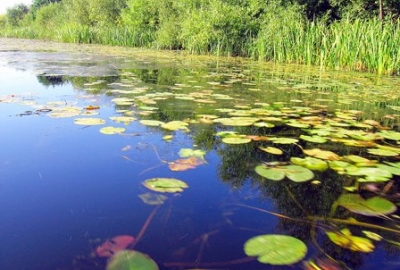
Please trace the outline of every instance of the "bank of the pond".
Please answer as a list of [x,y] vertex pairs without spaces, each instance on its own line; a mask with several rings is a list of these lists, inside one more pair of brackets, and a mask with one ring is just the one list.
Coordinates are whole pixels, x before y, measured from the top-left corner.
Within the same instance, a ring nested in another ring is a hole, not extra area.
[[42,27],[35,25],[20,27],[7,27],[0,30],[0,36],[21,38],[36,39],[78,44],[94,44],[153,49],[172,51],[179,54],[230,56],[237,56],[264,61],[272,61],[278,63],[292,63],[337,70],[347,70],[369,72],[379,74],[397,75],[400,70],[400,49],[398,45],[400,41],[399,23],[390,21],[384,23],[378,19],[366,20],[354,19],[356,20],[343,20],[327,25],[323,23],[304,21],[289,21],[276,24],[271,22],[261,27],[257,34],[243,38],[232,38],[230,31],[219,31],[219,35],[209,33],[205,39],[203,29],[199,32],[176,35],[174,30],[167,34],[156,30],[145,35],[142,31],[125,26],[117,27],[93,27],[81,24],[69,24],[54,28]]

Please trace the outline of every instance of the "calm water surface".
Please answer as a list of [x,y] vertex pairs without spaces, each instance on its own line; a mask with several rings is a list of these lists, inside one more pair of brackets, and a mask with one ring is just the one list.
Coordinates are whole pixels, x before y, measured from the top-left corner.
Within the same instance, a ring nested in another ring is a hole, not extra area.
[[[372,253],[353,252],[335,245],[325,236],[322,224],[313,243],[310,223],[281,218],[261,211],[265,210],[304,220],[307,215],[328,216],[333,203],[343,191],[347,179],[331,171],[314,174],[323,184],[295,183],[287,179],[277,183],[263,179],[254,172],[254,167],[261,162],[286,161],[292,156],[301,156],[300,148],[291,144],[273,145],[285,151],[282,157],[259,151],[260,142],[255,140],[248,144],[224,144],[215,133],[232,130],[248,135],[298,137],[298,129],[282,126],[278,128],[235,127],[209,123],[209,115],[225,116],[232,108],[238,117],[257,104],[274,104],[275,108],[308,107],[319,110],[318,115],[328,115],[336,110],[359,110],[365,112],[363,119],[374,119],[397,130],[398,118],[395,108],[399,105],[397,94],[400,81],[394,78],[356,77],[352,74],[302,72],[296,74],[292,68],[213,60],[159,60],[142,56],[129,58],[78,53],[34,52],[2,50],[0,54],[0,150],[0,270],[106,269],[106,259],[96,257],[93,252],[103,241],[118,235],[137,235],[156,206],[147,204],[137,196],[147,193],[157,194],[143,186],[142,182],[151,178],[163,177],[181,179],[190,186],[181,193],[165,194],[168,198],[156,211],[135,249],[147,254],[163,269],[303,269],[302,262],[286,267],[271,266],[252,261],[239,263],[247,258],[243,250],[244,243],[253,236],[264,234],[281,234],[294,236],[307,244],[308,250],[305,260],[324,256],[319,247],[351,269],[399,269],[399,248],[386,242],[375,242],[375,249]],[[183,148],[204,150],[206,163],[184,171],[172,171],[168,164],[182,158],[178,153]],[[188,129],[173,131],[141,124],[140,119],[167,121],[179,120],[189,122]],[[94,117],[106,120],[104,126],[76,125],[74,118]],[[98,131],[103,126],[125,127],[124,134],[105,135]],[[362,218],[341,208],[340,218],[356,217],[364,221],[383,225],[383,220]],[[51,113],[73,107],[80,108],[79,115],[56,117]],[[133,115],[137,120],[126,124],[113,121],[110,116]],[[116,97],[134,98],[133,104],[116,104]],[[342,155],[355,151],[344,147],[334,150]],[[385,237],[399,242],[398,234],[383,233]],[[99,110],[86,110],[87,106],[100,106]],[[164,135],[174,135],[170,141],[163,139]],[[309,148],[323,146],[302,143]],[[282,117],[280,109],[273,117]],[[352,227],[353,234],[361,228]],[[332,150],[332,144],[327,144],[327,150]]]

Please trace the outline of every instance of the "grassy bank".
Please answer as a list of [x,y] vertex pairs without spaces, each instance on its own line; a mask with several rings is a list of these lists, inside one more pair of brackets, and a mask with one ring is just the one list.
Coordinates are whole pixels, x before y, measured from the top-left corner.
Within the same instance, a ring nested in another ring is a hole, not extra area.
[[[284,63],[294,63],[317,66],[323,68],[365,71],[381,74],[398,74],[400,66],[400,34],[398,21],[389,20],[383,21],[376,18],[347,18],[327,23],[323,20],[307,20],[300,6],[293,5],[289,7],[275,4],[271,4],[263,7],[228,3],[233,1],[185,1],[177,2],[149,0],[145,1],[129,0],[124,7],[112,17],[96,16],[77,18],[77,14],[67,0],[45,6],[36,12],[34,20],[27,16],[22,23],[15,25],[4,24],[0,31],[0,36],[52,40],[61,42],[80,43],[89,43],[162,49],[185,50],[193,54],[208,54],[250,57],[254,59]],[[98,11],[98,15],[105,12]],[[60,13],[64,8],[66,12]]]

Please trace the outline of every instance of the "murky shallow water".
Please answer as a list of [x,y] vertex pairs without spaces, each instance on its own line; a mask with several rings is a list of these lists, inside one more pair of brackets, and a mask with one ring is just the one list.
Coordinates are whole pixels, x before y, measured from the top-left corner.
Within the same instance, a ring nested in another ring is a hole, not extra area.
[[[314,178],[322,184],[294,183],[287,179],[276,183],[254,173],[254,167],[262,162],[288,162],[292,156],[303,156],[298,145],[270,140],[275,137],[298,139],[306,128],[291,120],[306,116],[317,116],[335,127],[349,123],[353,129],[366,120],[378,120],[382,126],[398,131],[399,79],[330,72],[317,72],[294,66],[268,66],[231,59],[196,59],[178,55],[143,52],[118,54],[115,47],[101,53],[92,47],[42,44],[0,40],[0,119],[1,127],[0,178],[0,269],[105,269],[106,259],[96,257],[93,253],[96,247],[109,238],[119,235],[137,236],[142,228],[146,229],[135,249],[147,254],[156,261],[161,269],[302,269],[302,262],[286,267],[263,265],[254,260],[249,262],[243,250],[244,243],[253,236],[264,234],[281,234],[294,236],[307,243],[308,251],[304,260],[324,257],[320,249],[353,269],[396,269],[400,266],[398,246],[385,241],[376,241],[374,251],[369,253],[355,252],[334,245],[325,235],[324,226],[350,227],[354,235],[362,236],[360,227],[324,222],[313,223],[318,229],[305,222],[307,215],[327,217],[334,202],[351,182],[351,177],[339,175],[331,169],[324,172],[314,172]],[[168,199],[156,211],[148,226],[144,224],[156,207],[143,202],[138,196],[147,193],[156,194],[142,186],[143,181],[156,177],[178,178],[190,186],[179,194],[167,194]],[[203,150],[206,163],[184,171],[173,171],[169,164],[183,158],[177,153],[183,148]],[[220,118],[258,116],[276,127],[238,126],[210,123],[215,115]],[[370,158],[365,148],[340,146],[330,138],[330,142],[321,145],[300,140],[301,147],[331,150],[340,155],[358,154]],[[103,126],[75,125],[74,118],[93,117],[104,119],[107,126],[124,127],[124,134],[105,135],[98,131]],[[392,221],[352,214],[342,207],[335,217],[344,220],[351,217],[364,222],[396,229],[399,224],[394,216]],[[227,144],[217,132],[232,130],[253,137],[249,144]],[[147,126],[138,121],[143,120],[184,121],[188,126],[177,130]],[[284,151],[279,157],[259,150],[259,146],[273,146]],[[122,115],[136,117],[135,121],[126,124],[113,121],[109,117]],[[386,239],[399,242],[399,234],[366,228],[380,234]],[[394,196],[398,193],[398,176],[393,175],[393,186],[387,193]],[[398,162],[397,157],[378,157],[379,161]],[[298,220],[294,220],[269,214],[260,210],[272,211]],[[162,139],[166,135],[172,135],[171,141]],[[99,106],[98,110],[86,109],[90,106]],[[269,141],[263,141],[261,136],[270,137]],[[314,242],[311,232],[317,232]]]

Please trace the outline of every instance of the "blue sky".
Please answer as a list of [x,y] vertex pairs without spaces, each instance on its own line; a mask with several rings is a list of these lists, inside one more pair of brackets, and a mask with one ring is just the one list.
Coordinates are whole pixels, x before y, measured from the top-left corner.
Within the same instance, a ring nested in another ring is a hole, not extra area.
[[32,2],[32,0],[0,0],[0,14],[5,14],[7,8],[12,7],[18,4],[22,3],[28,5],[30,5]]

